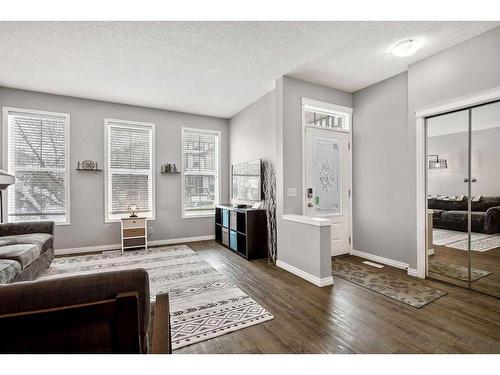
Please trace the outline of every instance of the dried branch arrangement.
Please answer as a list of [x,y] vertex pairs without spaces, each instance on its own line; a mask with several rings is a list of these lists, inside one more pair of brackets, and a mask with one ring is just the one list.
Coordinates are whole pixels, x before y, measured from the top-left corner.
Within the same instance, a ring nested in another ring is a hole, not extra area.
[[264,203],[264,207],[266,211],[267,218],[268,240],[268,263],[276,264],[277,248],[276,212],[276,174],[275,169],[272,163],[268,161],[263,161],[263,181]]

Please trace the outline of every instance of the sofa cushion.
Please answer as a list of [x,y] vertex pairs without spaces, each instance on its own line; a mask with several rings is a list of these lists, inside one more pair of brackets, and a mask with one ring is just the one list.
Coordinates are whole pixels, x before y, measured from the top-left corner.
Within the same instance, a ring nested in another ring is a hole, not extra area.
[[8,283],[14,279],[17,274],[21,271],[21,264],[18,262],[14,260],[6,259],[0,259],[0,284],[4,284]]
[[23,269],[30,265],[34,261],[40,256],[41,252],[41,245],[35,244],[17,244],[15,245],[9,245],[0,247],[0,259],[6,259],[13,260],[19,262],[22,268]]
[[4,236],[0,237],[0,246],[12,245],[25,244],[30,244],[39,245],[42,254],[48,249],[53,247],[53,236],[49,234],[43,233],[34,233],[30,234],[24,234],[18,235]]
[[[468,218],[468,211],[446,211],[442,213],[440,218],[445,220],[457,222],[455,223],[460,224],[465,228],[467,226]],[[482,231],[485,219],[485,212],[471,212],[471,225],[473,231]]]
[[442,213],[444,212],[444,210],[436,209],[431,210],[433,211],[433,218],[440,218]]

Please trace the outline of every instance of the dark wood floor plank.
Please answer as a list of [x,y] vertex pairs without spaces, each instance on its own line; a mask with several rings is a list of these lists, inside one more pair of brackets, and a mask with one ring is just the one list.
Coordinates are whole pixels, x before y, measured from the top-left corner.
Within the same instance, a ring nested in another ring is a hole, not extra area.
[[[273,313],[275,319],[267,322],[177,350],[175,353],[500,353],[500,299],[432,280],[423,281],[424,285],[444,290],[447,295],[420,309],[415,308],[336,277],[333,286],[319,288],[297,277],[262,260],[248,262],[212,241],[187,244],[220,272],[232,278],[236,285]],[[383,271],[399,277],[409,277],[401,270],[384,266]],[[350,257],[350,261],[361,262],[360,258]]]
[[[447,295],[420,309],[415,308],[334,276],[334,286],[319,288],[298,277],[270,264],[264,259],[248,262],[213,241],[205,241],[187,244],[217,270],[233,279],[236,285],[272,313],[276,319],[176,350],[174,354],[189,353],[400,353],[500,353],[500,299],[433,280],[423,280],[424,285],[446,291]],[[404,271],[386,266],[381,270],[397,277],[407,277]],[[348,257],[349,261],[362,262],[362,258]]]
[[[482,270],[491,272],[491,274],[480,279],[471,282],[471,289],[494,296],[500,297],[500,248],[495,248],[490,250],[482,252],[476,251],[471,251],[471,267]],[[433,245],[434,249],[434,254],[429,256],[429,259],[433,259],[445,264],[452,264],[467,267],[468,263],[468,256],[467,251],[452,248],[451,245],[445,246]],[[467,282],[436,273],[430,272],[429,275],[434,278],[454,284],[467,287]]]

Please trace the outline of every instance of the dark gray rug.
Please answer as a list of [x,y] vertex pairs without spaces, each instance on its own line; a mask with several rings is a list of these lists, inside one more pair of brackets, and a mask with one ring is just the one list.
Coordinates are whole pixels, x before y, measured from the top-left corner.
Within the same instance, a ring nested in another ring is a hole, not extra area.
[[[429,259],[428,263],[429,271],[435,273],[458,279],[465,281],[469,280],[468,279],[468,271],[467,267],[462,266],[454,264],[446,264],[433,259]],[[474,268],[471,268],[471,281],[475,281],[480,279],[491,274],[491,272]]]
[[420,308],[428,304],[445,295],[447,292],[425,286],[422,282],[414,278],[402,276],[400,277],[394,276],[378,269],[374,269],[357,263],[338,259],[332,261],[332,274],[346,280],[409,305],[416,308]]

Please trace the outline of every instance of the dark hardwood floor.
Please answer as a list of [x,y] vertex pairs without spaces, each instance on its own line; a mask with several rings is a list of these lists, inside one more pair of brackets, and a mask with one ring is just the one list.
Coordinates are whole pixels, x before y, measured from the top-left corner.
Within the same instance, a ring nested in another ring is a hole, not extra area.
[[[482,292],[493,296],[500,297],[500,248],[495,248],[484,252],[471,251],[471,266],[474,268],[491,272],[491,274],[475,281],[471,282],[471,289]],[[467,267],[467,251],[452,248],[443,246],[433,245],[434,249],[434,254],[429,257],[442,263],[459,265]],[[428,274],[436,279],[467,287],[467,282],[435,273]]]
[[[423,284],[446,291],[447,295],[420,309],[415,308],[336,277],[333,286],[319,288],[288,272],[268,264],[267,260],[247,261],[212,241],[187,244],[219,271],[231,277],[238,286],[274,314],[274,320],[228,334],[203,342],[179,349],[173,353],[500,353],[500,299],[437,281],[423,280]],[[402,270],[386,267],[381,270],[403,277],[407,277]],[[361,261],[361,258],[349,257],[354,261]]]

